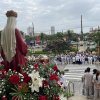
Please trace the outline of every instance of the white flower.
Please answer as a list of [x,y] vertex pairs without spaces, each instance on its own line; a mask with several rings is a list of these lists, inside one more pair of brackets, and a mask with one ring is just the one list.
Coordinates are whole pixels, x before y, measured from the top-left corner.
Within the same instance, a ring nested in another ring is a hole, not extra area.
[[60,100],[67,100],[67,97],[63,97],[65,96],[62,94],[60,96]]
[[40,78],[39,72],[34,70],[33,70],[31,74],[28,75],[32,78]]
[[31,61],[32,59],[32,57],[30,56],[28,56],[28,60]]
[[39,72],[33,70],[31,74],[29,76],[31,77],[32,81],[32,85],[30,86],[33,93],[35,91],[39,92],[39,87],[42,87],[42,84],[43,78],[40,77]]
[[32,69],[33,67],[33,65],[28,66]]
[[18,72],[19,76],[23,77],[23,76],[20,72],[19,74]]

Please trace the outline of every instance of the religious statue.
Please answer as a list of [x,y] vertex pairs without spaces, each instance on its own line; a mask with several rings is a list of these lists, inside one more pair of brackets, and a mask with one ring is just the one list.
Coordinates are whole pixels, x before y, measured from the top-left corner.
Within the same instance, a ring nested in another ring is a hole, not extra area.
[[16,27],[16,20],[17,16],[18,16],[16,12],[12,10],[9,11],[8,10],[6,14],[7,18],[7,23],[5,27],[1,33],[1,42],[0,40],[1,44],[1,55],[4,61],[4,68],[8,71],[9,69],[14,70],[20,72],[21,72],[21,67],[26,65],[27,60],[25,56],[26,56],[28,48],[27,45],[24,40],[20,32]]

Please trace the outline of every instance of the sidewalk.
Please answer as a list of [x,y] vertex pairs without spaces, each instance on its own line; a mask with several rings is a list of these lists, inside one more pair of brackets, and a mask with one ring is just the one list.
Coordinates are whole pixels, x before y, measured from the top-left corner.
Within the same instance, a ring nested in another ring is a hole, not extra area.
[[[66,69],[70,70],[67,72],[65,71],[66,79],[67,79],[71,80],[74,84],[74,91],[75,95],[67,99],[70,100],[94,100],[92,99],[87,99],[85,95],[84,97],[82,94],[82,82],[79,80],[73,78],[75,78],[82,74],[83,74],[85,68],[90,67],[92,69],[96,68],[95,67],[95,65],[79,65],[75,64],[65,65],[60,65],[62,64],[58,65],[59,70],[64,71],[65,69],[68,70]],[[69,89],[73,91],[73,88]]]
[[[85,96],[81,95],[76,95],[71,97],[67,100],[88,100]],[[88,99],[91,100],[93,99]]]

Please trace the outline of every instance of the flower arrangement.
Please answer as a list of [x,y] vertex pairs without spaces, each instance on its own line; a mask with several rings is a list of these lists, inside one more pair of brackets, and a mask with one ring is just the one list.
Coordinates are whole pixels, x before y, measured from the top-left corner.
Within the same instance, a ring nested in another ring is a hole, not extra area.
[[62,86],[62,83],[59,81],[61,76],[61,73],[58,68],[55,64],[51,64],[47,63],[45,65],[42,61],[42,63],[33,63],[35,64],[29,62],[27,65],[27,67],[22,68],[22,73],[19,73],[15,71],[11,71],[10,68],[8,72],[7,72],[3,69],[0,70],[0,100],[66,100],[68,99],[64,96],[65,92]]

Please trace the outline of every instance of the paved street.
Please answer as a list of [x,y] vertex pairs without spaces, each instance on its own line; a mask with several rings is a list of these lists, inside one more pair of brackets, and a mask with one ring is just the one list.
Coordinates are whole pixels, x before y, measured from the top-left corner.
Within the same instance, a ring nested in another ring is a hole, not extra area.
[[[67,80],[74,81],[81,81],[81,77],[83,76],[84,72],[84,70],[88,67],[92,68],[91,69],[91,74],[92,72],[92,70],[97,67],[94,65],[79,65],[75,64],[71,64],[69,65],[58,65],[58,67],[61,71],[65,71],[65,75],[67,79]],[[67,72],[67,70],[68,70],[68,71]]]
[[65,75],[67,79],[67,80],[71,80],[74,81],[72,80],[77,81],[81,81],[81,79],[84,73],[84,70],[88,67],[92,68],[91,69],[91,74],[92,72],[92,71],[95,67],[96,69],[95,65],[75,65],[71,64],[73,65],[66,65],[64,69],[64,70],[68,70],[66,69],[70,70],[68,72],[66,71]]
[[[75,64],[71,64],[69,65],[58,65],[59,69],[61,70],[65,70],[65,71],[65,76],[67,80],[72,82],[73,84],[74,82],[74,90],[75,94],[82,94],[82,84],[81,79],[84,73],[84,70],[88,67],[92,68],[91,69],[91,74],[92,72],[92,70],[97,67],[94,65],[79,65]],[[66,71],[66,70],[70,70],[68,71]]]
[[[68,99],[71,100],[87,100],[85,96],[82,95],[82,84],[81,79],[84,73],[84,70],[88,67],[92,68],[91,69],[91,74],[92,72],[92,70],[95,68],[97,68],[96,65],[83,65],[72,64],[68,65],[58,65],[58,68],[62,71],[66,70],[65,71],[65,76],[67,80],[72,82],[74,85],[74,90],[75,96],[74,96]],[[73,86],[71,86],[71,90],[73,91]],[[70,71],[67,71],[68,70]]]

